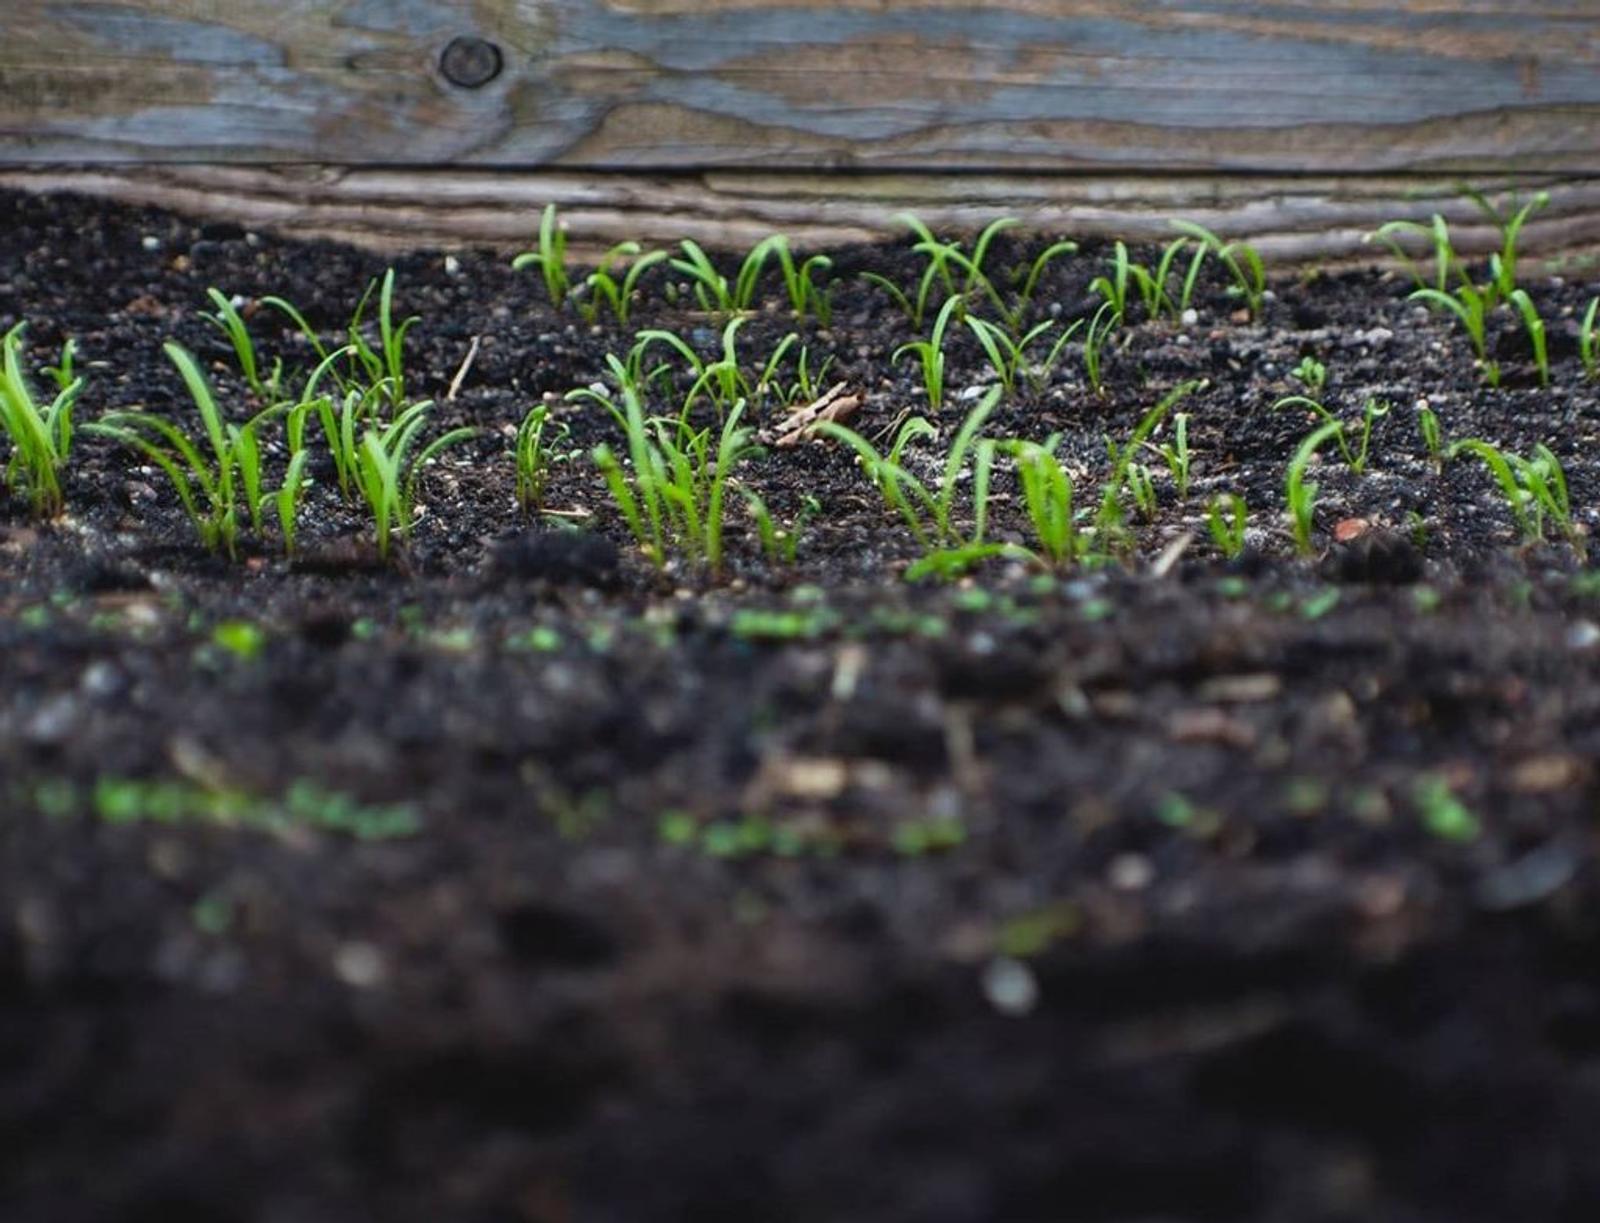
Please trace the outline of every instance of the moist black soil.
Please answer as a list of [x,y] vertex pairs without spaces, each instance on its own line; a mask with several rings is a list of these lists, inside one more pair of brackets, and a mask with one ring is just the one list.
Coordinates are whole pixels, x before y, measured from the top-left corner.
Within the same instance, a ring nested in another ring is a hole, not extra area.
[[[1188,325],[1129,320],[1093,393],[1074,349],[1040,389],[1024,385],[991,419],[992,437],[1059,434],[1088,505],[1107,452],[1163,394],[1186,380],[1194,486],[1183,499],[1152,455],[1158,506],[1124,565],[1051,574],[1000,559],[949,585],[904,581],[918,549],[846,453],[824,444],[767,450],[737,474],[785,522],[816,498],[794,565],[767,563],[742,505],[731,513],[726,572],[652,568],[630,539],[584,452],[614,431],[602,408],[563,402],[644,326],[670,327],[711,355],[721,328],[650,276],[629,331],[550,309],[537,276],[494,254],[420,252],[394,260],[413,394],[436,398],[435,423],[481,430],[424,475],[422,515],[394,564],[383,565],[324,468],[306,504],[297,559],[246,532],[236,561],[202,550],[162,476],[104,437],[79,436],[59,520],[38,523],[16,499],[0,509],[0,1218],[20,1221],[851,1221],[1590,1221],[1600,1207],[1600,874],[1594,864],[1600,587],[1568,545],[1523,540],[1482,463],[1432,463],[1416,426],[1425,399],[1450,438],[1480,436],[1521,455],[1546,441],[1564,463],[1579,526],[1594,523],[1598,400],[1578,358],[1576,321],[1595,288],[1524,269],[1550,330],[1554,384],[1543,389],[1513,316],[1492,320],[1504,386],[1483,387],[1459,329],[1410,301],[1405,277],[1375,269],[1280,275],[1258,323],[1208,274]],[[69,198],[0,196],[0,324],[26,320],[29,365],[42,368],[72,336],[87,380],[78,421],[135,404],[194,420],[163,340],[198,353],[234,420],[252,408],[224,337],[201,316],[208,285],[240,298],[262,351],[302,370],[312,351],[259,297],[281,294],[335,341],[382,259]],[[925,404],[911,364],[891,357],[915,333],[863,269],[914,281],[920,260],[888,248],[838,251],[832,325],[790,319],[774,276],[739,350],[763,355],[791,329],[865,400],[854,425],[872,435]],[[1296,558],[1283,513],[1283,467],[1314,419],[1272,406],[1308,354],[1328,365],[1327,401],[1353,420],[1368,396],[1387,402],[1363,475],[1324,455],[1313,559]],[[536,403],[555,403],[577,457],[553,468],[543,518],[515,507],[509,433]],[[1038,314],[1084,315],[1107,251],[1088,247],[1044,276]],[[943,440],[989,378],[971,335],[955,327]],[[1225,561],[1203,526],[1205,500],[1230,490],[1250,506],[1249,548]],[[1017,489],[998,479],[991,538],[1029,542]],[[1005,269],[1039,249],[1001,239],[990,264]],[[931,474],[943,448],[919,442],[907,461]]]

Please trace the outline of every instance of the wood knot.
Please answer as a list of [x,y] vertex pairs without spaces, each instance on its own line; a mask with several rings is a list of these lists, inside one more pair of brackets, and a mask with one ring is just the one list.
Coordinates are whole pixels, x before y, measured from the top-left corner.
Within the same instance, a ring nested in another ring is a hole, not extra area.
[[496,44],[474,36],[462,36],[454,38],[441,53],[439,64],[442,75],[453,84],[463,88],[476,89],[488,84],[501,73],[504,63],[502,52]]

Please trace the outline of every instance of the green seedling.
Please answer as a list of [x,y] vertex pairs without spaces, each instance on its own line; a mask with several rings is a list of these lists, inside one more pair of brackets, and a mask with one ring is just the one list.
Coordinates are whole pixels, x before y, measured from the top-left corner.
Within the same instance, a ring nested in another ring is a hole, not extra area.
[[1147,465],[1135,462],[1128,465],[1126,475],[1126,486],[1137,510],[1146,521],[1154,521],[1157,509],[1157,500],[1153,477]]
[[746,312],[753,307],[760,276],[768,259],[774,250],[776,238],[768,238],[757,244],[746,257],[732,283],[720,273],[704,250],[692,240],[685,239],[680,244],[684,257],[670,260],[670,266],[688,278],[693,293],[702,310],[708,313],[726,315]]
[[191,354],[174,342],[164,345],[164,352],[177,368],[201,416],[205,440],[198,444],[164,418],[145,411],[112,411],[85,429],[112,438],[138,451],[167,476],[204,547],[236,555],[237,502],[242,492],[254,531],[260,533],[262,508],[260,428],[288,408],[281,404],[265,408],[241,427],[225,422],[210,386]]
[[[908,294],[886,278],[875,273],[863,273],[863,279],[885,290],[907,314],[915,328],[921,329],[934,288],[942,287],[946,300],[957,298],[957,317],[966,318],[967,300],[980,292],[986,295],[1010,330],[1017,331],[1025,303],[1015,308],[1009,305],[983,267],[993,240],[1001,232],[1018,224],[1015,218],[999,218],[985,228],[976,239],[972,254],[968,256],[959,242],[940,242],[916,216],[901,214],[897,219],[911,228],[917,240],[912,249],[926,258],[927,262],[914,294]],[[1029,273],[1034,286],[1048,261],[1047,256],[1041,256]],[[1046,254],[1052,258],[1065,248],[1062,243]],[[958,284],[957,272],[963,273]]]
[[1417,808],[1423,827],[1432,835],[1444,840],[1465,842],[1477,839],[1482,831],[1481,822],[1453,793],[1447,781],[1440,777],[1429,775],[1418,779],[1413,788],[1411,797]]
[[809,314],[824,328],[831,323],[831,295],[827,288],[818,284],[816,278],[818,274],[827,272],[832,266],[832,260],[827,255],[815,254],[797,262],[786,238],[780,234],[770,238],[772,253],[776,256],[791,309],[796,318],[803,321]]
[[1260,319],[1265,298],[1266,284],[1264,265],[1259,253],[1251,246],[1241,241],[1225,243],[1216,234],[1202,226],[1186,220],[1174,219],[1169,224],[1197,242],[1211,253],[1226,267],[1233,282],[1230,291],[1245,301],[1252,319]]
[[329,395],[323,395],[306,402],[321,424],[328,452],[333,461],[341,495],[347,502],[354,504],[358,496],[356,480],[362,436],[367,427],[382,427],[382,415],[379,410],[379,401],[387,396],[387,382],[382,380],[364,389],[350,389],[337,399]]
[[682,420],[646,419],[638,395],[624,390],[622,406],[611,409],[625,436],[628,468],[605,443],[590,452],[613,499],[637,542],[658,569],[666,567],[670,546],[680,547],[691,562],[704,563],[714,576],[720,572],[723,556],[724,519],[727,489],[735,467],[758,450],[752,445],[753,431],[739,425],[746,404],[736,401],[724,420],[713,448],[710,428],[694,430]]
[[477,431],[466,427],[453,429],[416,450],[433,404],[429,401],[421,401],[403,409],[387,427],[366,429],[356,456],[354,483],[372,517],[379,558],[388,561],[394,532],[404,537],[415,523],[416,488],[423,468],[445,448],[471,439]]
[[241,662],[248,663],[257,660],[267,644],[267,634],[258,624],[244,620],[225,620],[217,624],[212,631],[210,644]]
[[216,314],[202,313],[203,317],[223,332],[230,342],[241,370],[248,386],[257,399],[265,403],[276,403],[282,398],[282,360],[274,360],[272,374],[264,380],[261,376],[259,363],[254,343],[244,320],[230,298],[213,287],[206,291],[216,310]]
[[[863,468],[879,490],[888,507],[901,515],[918,544],[927,552],[983,546],[995,443],[980,438],[981,429],[1000,400],[999,388],[991,389],[960,425],[946,455],[939,484],[931,488],[906,469],[901,460],[906,446],[917,438],[936,436],[938,430],[922,417],[912,417],[902,425],[888,453],[882,455],[865,437],[835,422],[823,421],[814,426],[819,434],[841,442],[855,453]],[[963,536],[954,522],[955,495],[960,474],[970,454],[973,459],[972,499],[973,525],[970,536]]]
[[1102,361],[1104,345],[1118,326],[1120,316],[1116,312],[1111,302],[1104,302],[1089,322],[1085,335],[1083,354],[1085,373],[1091,388],[1097,396],[1103,396]]
[[1187,432],[1188,413],[1177,413],[1173,419],[1173,441],[1169,444],[1146,443],[1149,447],[1162,458],[1172,478],[1180,501],[1188,500],[1191,475],[1191,452],[1188,445]]
[[[1390,221],[1365,237],[1364,241],[1382,243],[1405,268],[1418,289],[1431,289],[1442,294],[1447,293],[1450,280],[1460,263],[1453,249],[1447,222],[1436,212],[1428,224],[1407,220]],[[1431,246],[1434,258],[1431,282],[1420,264],[1413,260],[1402,238],[1420,238]]]
[[1581,322],[1579,334],[1579,348],[1581,360],[1587,376],[1590,380],[1600,380],[1600,348],[1597,348],[1596,335],[1596,325],[1597,311],[1600,311],[1600,298],[1594,298],[1590,303]]
[[1388,415],[1391,406],[1370,396],[1364,405],[1358,445],[1352,446],[1345,426],[1333,412],[1320,402],[1305,396],[1282,397],[1272,405],[1275,410],[1286,407],[1301,407],[1309,410],[1325,422],[1336,426],[1334,436],[1342,456],[1353,475],[1364,474],[1368,459],[1372,431],[1376,421]]
[[1074,508],[1074,485],[1055,453],[1062,439],[1060,434],[1053,434],[1043,444],[1021,440],[1002,443],[1001,448],[1012,457],[1036,547],[1033,558],[1040,566],[1059,570],[1070,566],[1086,553],[1088,542],[1077,523]]
[[995,220],[983,229],[975,240],[971,256],[966,255],[959,243],[938,243],[925,228],[921,234],[921,241],[914,249],[927,253],[945,269],[952,264],[965,273],[959,295],[964,299],[970,299],[980,292],[986,295],[1010,325],[1015,322],[1002,296],[984,269],[989,249],[995,238],[1002,232],[1021,223],[1015,218],[1003,217]]
[[1508,299],[1518,312],[1524,324],[1533,352],[1541,387],[1548,387],[1550,383],[1550,372],[1545,327],[1536,307],[1527,293],[1518,287],[1508,293]]
[[1525,541],[1541,542],[1545,539],[1544,525],[1547,518],[1554,522],[1581,562],[1586,559],[1586,543],[1582,529],[1573,519],[1565,472],[1559,460],[1543,443],[1536,444],[1529,459],[1507,453],[1482,439],[1468,438],[1450,445],[1447,455],[1452,458],[1464,452],[1480,459],[1489,470],[1505,501],[1514,521]]
[[36,517],[49,517],[59,513],[64,505],[60,475],[68,460],[73,438],[73,415],[84,380],[73,376],[73,343],[69,340],[63,350],[61,365],[52,374],[59,390],[48,406],[41,407],[21,364],[21,345],[25,324],[19,323],[9,330],[0,344],[0,428],[12,447],[5,471],[6,484],[13,494],[26,499]]
[[1134,286],[1148,319],[1155,322],[1166,312],[1176,321],[1189,308],[1196,280],[1209,249],[1205,244],[1198,244],[1183,283],[1179,298],[1174,301],[1167,287],[1176,258],[1190,245],[1190,238],[1177,238],[1165,248],[1155,272],[1130,258],[1125,244],[1119,240],[1115,244],[1110,275],[1098,277],[1090,283],[1090,291],[1098,293],[1113,307],[1118,321],[1125,322],[1127,317],[1128,293],[1130,281]]
[[1054,328],[1054,322],[1043,322],[1035,326],[1019,339],[1013,339],[1009,333],[992,323],[969,314],[965,321],[976,337],[1006,396],[1014,395],[1017,375],[1022,366],[1026,350],[1034,342]]
[[781,403],[786,407],[798,404],[810,404],[820,397],[826,389],[825,379],[834,362],[834,357],[830,354],[813,374],[810,368],[810,352],[808,347],[802,345],[796,365],[795,381],[781,391],[780,396]]
[[514,441],[513,454],[515,474],[514,493],[519,508],[525,513],[541,510],[553,455],[551,449],[545,442],[545,433],[548,428],[558,440],[565,440],[570,434],[570,428],[562,422],[551,420],[550,408],[541,404],[529,411],[520,424]]
[[1099,294],[1112,309],[1115,318],[1120,322],[1126,319],[1127,294],[1130,276],[1128,251],[1124,242],[1119,240],[1115,243],[1111,274],[1097,277],[1089,284],[1090,292]]
[[[348,353],[358,363],[369,385],[384,384],[391,409],[397,411],[407,403],[404,363],[404,346],[407,333],[421,319],[412,315],[396,325],[393,315],[394,270],[390,267],[381,279],[372,282],[358,304],[348,328]],[[363,334],[362,323],[367,305],[375,288],[379,291],[377,317],[379,344],[375,350]]]
[[1077,243],[1069,240],[1060,240],[1049,245],[1030,263],[1017,298],[1017,303],[1008,321],[1013,332],[1017,331],[1030,306],[1040,281],[1049,264],[1062,255],[1077,253],[1079,247]]
[[1549,204],[1550,198],[1548,192],[1540,191],[1519,209],[1508,215],[1501,212],[1482,192],[1463,186],[1462,191],[1499,230],[1501,237],[1501,248],[1490,260],[1491,283],[1496,296],[1501,300],[1509,299],[1517,287],[1518,243],[1522,229],[1533,213]]
[[1301,442],[1287,468],[1285,485],[1287,509],[1297,552],[1302,556],[1309,556],[1313,553],[1312,533],[1318,485],[1306,479],[1307,468],[1319,448],[1328,440],[1342,434],[1342,425],[1336,420],[1328,420],[1319,426]]
[[[588,298],[578,301],[578,309],[583,318],[592,326],[597,324],[603,308],[609,308],[617,324],[625,327],[629,322],[640,279],[644,272],[669,258],[664,251],[644,252],[638,242],[625,241],[614,246],[603,255],[597,269],[587,276],[584,282]],[[617,268],[626,260],[626,270],[619,281]]]
[[1153,489],[1146,498],[1138,476],[1130,476],[1135,458],[1175,405],[1204,384],[1196,380],[1181,384],[1170,392],[1142,418],[1126,442],[1119,446],[1108,436],[1106,445],[1111,464],[1110,476],[1103,488],[1099,508],[1095,518],[1094,537],[1097,549],[1103,554],[1109,554],[1113,540],[1123,533],[1124,519],[1122,496],[1124,489],[1129,490],[1141,512],[1153,512]]
[[[664,372],[661,366],[648,375],[642,374],[644,353],[653,345],[663,345],[683,359],[694,379],[682,405],[682,411],[687,412],[701,395],[707,396],[721,415],[731,403],[741,398],[751,401],[763,401],[777,383],[779,365],[800,340],[793,332],[783,338],[770,355],[753,381],[742,371],[737,352],[736,339],[739,328],[747,321],[744,315],[736,315],[727,321],[721,334],[721,357],[707,362],[681,337],[663,330],[649,330],[639,333],[638,342],[626,363],[608,362],[621,387],[630,388],[643,400],[644,384]],[[586,389],[579,389],[572,397],[599,398]],[[601,398],[609,407],[614,406],[608,399]]]
[[1437,470],[1442,470],[1445,457],[1442,428],[1437,415],[1430,407],[1422,407],[1418,413],[1418,428],[1420,437],[1430,460]]
[[1307,354],[1291,372],[1291,376],[1298,380],[1310,395],[1314,397],[1322,391],[1327,381],[1327,365]]
[[1034,363],[1027,367],[1025,376],[1036,391],[1041,391],[1048,382],[1067,345],[1086,324],[1088,320],[1079,318],[1063,329],[1061,333],[1056,337],[1043,360]]
[[298,530],[298,514],[305,487],[309,482],[305,473],[309,453],[305,447],[305,434],[308,417],[314,409],[314,404],[302,404],[291,410],[286,419],[286,436],[289,454],[284,480],[279,489],[266,495],[265,500],[275,509],[285,554],[292,557],[297,550]]
[[787,527],[780,528],[763,499],[753,490],[741,489],[757,531],[763,555],[771,565],[792,565],[796,563],[799,543],[807,522],[822,511],[821,501],[808,494],[803,497],[801,509]]
[[57,365],[44,367],[44,372],[50,376],[58,391],[67,391],[77,379],[75,372],[75,362],[77,347],[76,339],[68,338],[63,345],[60,358]]
[[942,408],[944,398],[946,358],[944,350],[945,333],[960,299],[953,296],[946,299],[937,316],[928,339],[910,342],[895,350],[892,360],[898,363],[905,354],[913,354],[919,360],[930,411],[937,412]]
[[538,250],[518,254],[512,261],[512,268],[519,271],[530,266],[537,267],[541,273],[551,305],[558,310],[563,306],[571,290],[571,283],[566,267],[566,255],[567,239],[564,227],[558,220],[556,204],[552,203],[547,205],[542,214],[538,237]]
[[1246,502],[1239,494],[1227,493],[1212,497],[1206,507],[1206,520],[1209,533],[1215,545],[1226,559],[1231,560],[1242,554],[1245,546],[1248,517]]
[[1488,313],[1493,307],[1492,291],[1481,290],[1464,277],[1453,294],[1430,288],[1419,289],[1410,294],[1408,300],[1419,300],[1447,311],[1457,318],[1468,335],[1485,382],[1496,388],[1500,382],[1500,367],[1488,357],[1486,332]]
[[1180,237],[1172,241],[1164,250],[1154,273],[1138,262],[1129,262],[1128,270],[1134,281],[1148,318],[1153,321],[1158,320],[1164,312],[1177,322],[1190,307],[1196,282],[1209,250],[1205,245],[1197,243],[1177,299],[1173,298],[1168,287],[1175,261],[1190,245],[1190,239]]

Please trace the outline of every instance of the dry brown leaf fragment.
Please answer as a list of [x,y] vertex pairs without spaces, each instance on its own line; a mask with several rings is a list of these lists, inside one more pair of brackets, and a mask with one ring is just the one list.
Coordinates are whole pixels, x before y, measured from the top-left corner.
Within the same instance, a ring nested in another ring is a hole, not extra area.
[[774,427],[763,431],[758,436],[758,441],[779,448],[790,448],[815,437],[815,426],[824,421],[842,423],[850,418],[859,408],[862,402],[860,394],[851,394],[847,383],[839,382],[811,403],[792,412]]

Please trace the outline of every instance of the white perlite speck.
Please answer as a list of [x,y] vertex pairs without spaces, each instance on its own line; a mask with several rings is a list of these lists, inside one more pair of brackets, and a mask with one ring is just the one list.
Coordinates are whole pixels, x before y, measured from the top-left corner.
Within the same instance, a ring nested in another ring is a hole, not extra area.
[[1024,962],[1008,957],[998,957],[988,963],[982,971],[981,984],[985,997],[998,1013],[1010,1016],[1024,1016],[1033,1010],[1039,999],[1039,987],[1033,972]]

